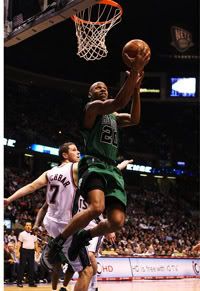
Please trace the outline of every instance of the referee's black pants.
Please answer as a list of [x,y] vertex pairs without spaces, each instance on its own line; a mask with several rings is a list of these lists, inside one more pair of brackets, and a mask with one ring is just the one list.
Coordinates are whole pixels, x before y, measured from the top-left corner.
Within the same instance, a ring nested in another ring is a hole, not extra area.
[[18,283],[21,283],[23,279],[24,274],[26,265],[27,262],[28,264],[28,270],[29,284],[33,284],[34,282],[34,253],[35,253],[34,249],[27,249],[21,248],[20,251],[19,271],[18,274]]

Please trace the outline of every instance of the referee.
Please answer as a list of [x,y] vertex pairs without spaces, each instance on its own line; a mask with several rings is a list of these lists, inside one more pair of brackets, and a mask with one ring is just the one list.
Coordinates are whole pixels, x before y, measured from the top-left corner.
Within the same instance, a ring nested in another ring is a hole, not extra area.
[[24,231],[23,231],[19,234],[18,241],[18,246],[17,255],[19,258],[19,268],[17,284],[18,287],[23,287],[23,286],[22,282],[25,270],[26,264],[27,262],[28,264],[28,268],[29,286],[32,287],[37,287],[37,286],[34,282],[34,267],[35,261],[34,263],[34,258],[35,250],[38,254],[38,247],[37,238],[36,236],[32,234],[32,223],[28,220],[25,224]]

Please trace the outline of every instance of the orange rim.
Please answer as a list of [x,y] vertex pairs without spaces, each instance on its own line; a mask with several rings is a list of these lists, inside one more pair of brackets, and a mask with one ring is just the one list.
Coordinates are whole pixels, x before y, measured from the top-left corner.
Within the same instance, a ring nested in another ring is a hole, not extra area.
[[[104,24],[108,24],[112,22],[112,19],[106,21],[96,22],[91,21],[82,19],[76,16],[77,15],[72,15],[74,16],[71,16],[71,18],[74,22],[79,23],[81,23],[90,24],[90,23],[99,25]],[[120,17],[123,13],[123,9],[121,5],[111,0],[100,0],[95,4],[93,5],[99,4],[112,6],[119,9],[120,11]]]

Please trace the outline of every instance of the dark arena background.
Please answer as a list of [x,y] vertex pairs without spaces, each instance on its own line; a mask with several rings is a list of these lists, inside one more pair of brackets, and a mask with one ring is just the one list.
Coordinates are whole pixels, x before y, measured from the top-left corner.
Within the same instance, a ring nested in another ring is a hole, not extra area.
[[[199,184],[199,66],[199,1],[177,0],[128,1],[116,0],[123,8],[122,20],[108,32],[105,40],[108,52],[107,56],[99,60],[87,61],[77,55],[77,43],[75,25],[70,17],[73,13],[69,5],[81,2],[76,0],[66,1],[40,0],[4,0],[5,47],[4,56],[4,198],[8,197],[18,189],[32,181],[45,171],[58,164],[58,146],[67,141],[73,141],[83,154],[83,141],[80,134],[81,114],[88,97],[88,89],[92,83],[101,80],[108,85],[111,95],[115,96],[126,77],[125,72],[127,68],[122,60],[121,54],[124,44],[132,39],[141,39],[147,42],[151,49],[151,60],[145,67],[145,75],[141,87],[141,120],[138,126],[120,129],[120,148],[118,160],[131,159],[135,160],[123,172],[128,198],[127,216],[125,226],[116,235],[116,241],[113,245],[105,238],[99,252],[98,265],[98,291],[117,290],[145,290],[152,291],[161,290],[194,291],[200,289],[200,262],[199,211],[200,207]],[[45,188],[12,203],[4,209],[4,254],[9,253],[8,243],[12,243],[16,248],[18,235],[24,228],[24,222],[29,219],[34,223],[38,211],[45,200]],[[11,270],[4,255],[4,284],[5,290],[11,291],[16,289],[18,262],[16,258]],[[49,273],[43,271],[38,260],[36,260],[34,274],[39,289],[51,290]],[[51,13],[56,18],[62,8],[66,10],[66,16],[54,23],[49,21],[45,30],[43,24],[59,1],[61,6]],[[41,231],[39,243],[42,252],[46,239],[46,233]],[[27,284],[28,274],[25,270],[24,283],[25,290],[30,288]],[[20,39],[24,31],[30,25],[30,30],[24,39]],[[71,282],[68,290],[72,290],[77,276]],[[40,31],[33,27],[38,20]],[[60,274],[60,286],[63,279],[63,273]],[[127,105],[126,112],[130,109]]]

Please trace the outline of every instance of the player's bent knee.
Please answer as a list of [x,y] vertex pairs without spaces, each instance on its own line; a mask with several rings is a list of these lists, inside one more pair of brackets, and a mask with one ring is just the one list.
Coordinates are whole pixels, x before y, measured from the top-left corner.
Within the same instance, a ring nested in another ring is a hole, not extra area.
[[95,208],[91,209],[92,217],[96,218],[97,217],[101,215],[104,210],[104,208],[100,207]]
[[101,215],[103,212],[105,208],[105,207],[104,203],[96,203],[94,204],[89,206],[88,208],[91,214],[91,217],[95,218]]
[[125,215],[122,213],[117,215],[113,217],[110,217],[112,218],[108,221],[110,221],[113,231],[117,231],[121,229],[123,227],[125,220]]
[[112,227],[113,231],[117,231],[121,229],[122,228],[124,224],[124,220],[119,221],[121,220],[115,220],[111,222]]

